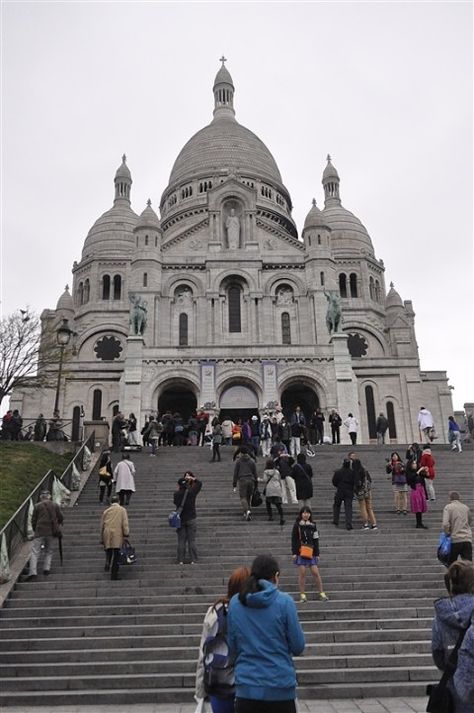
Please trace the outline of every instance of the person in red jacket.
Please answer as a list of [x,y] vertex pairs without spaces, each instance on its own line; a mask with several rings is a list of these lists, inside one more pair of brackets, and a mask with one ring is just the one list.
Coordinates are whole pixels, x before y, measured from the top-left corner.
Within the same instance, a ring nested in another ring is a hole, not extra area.
[[420,467],[419,472],[421,471],[425,478],[425,484],[429,500],[435,501],[436,497],[433,481],[435,477],[435,460],[432,455],[430,446],[425,444],[420,461]]

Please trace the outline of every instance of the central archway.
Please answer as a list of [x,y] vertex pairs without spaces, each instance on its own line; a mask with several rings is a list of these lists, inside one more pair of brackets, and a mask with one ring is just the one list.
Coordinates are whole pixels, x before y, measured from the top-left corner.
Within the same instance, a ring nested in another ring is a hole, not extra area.
[[239,384],[233,384],[225,389],[221,395],[219,403],[219,416],[221,420],[230,419],[236,423],[239,419],[244,420],[248,419],[253,415],[258,415],[258,397],[254,390],[247,385]]
[[167,411],[180,414],[186,422],[196,410],[197,406],[197,400],[195,394],[188,385],[175,382],[165,386],[158,399],[158,411],[161,415]]
[[281,402],[282,410],[286,418],[290,418],[292,413],[299,404],[305,416],[307,423],[315,409],[320,407],[320,403],[318,395],[314,389],[306,383],[302,382],[294,382],[285,388],[281,395]]

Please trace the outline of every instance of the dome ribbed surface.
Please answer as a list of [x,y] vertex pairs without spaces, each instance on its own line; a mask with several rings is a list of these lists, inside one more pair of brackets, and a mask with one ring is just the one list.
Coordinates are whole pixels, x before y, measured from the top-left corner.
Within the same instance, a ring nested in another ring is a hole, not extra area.
[[73,299],[69,291],[68,285],[65,290],[59,299],[56,306],[56,310],[69,310],[74,311]]
[[362,223],[356,216],[341,205],[332,205],[325,208],[323,212],[324,218],[332,231],[331,235],[333,246],[337,248],[338,241],[342,247],[349,249],[353,246],[359,248],[361,243],[373,254],[373,247],[371,239],[365,227]]
[[195,134],[185,145],[178,156],[172,169],[169,181],[170,185],[192,179],[198,176],[211,176],[221,171],[226,170],[244,175],[249,175],[282,184],[280,172],[272,155],[263,142],[252,132],[230,117],[219,117]]
[[321,210],[314,204],[308,213],[306,217],[304,225],[304,229],[312,227],[328,227],[328,222],[325,217]]
[[122,178],[127,178],[127,179],[131,180],[131,173],[126,163],[126,161],[125,156],[122,161],[122,163],[117,170],[115,175],[115,179]]
[[160,222],[158,217],[156,213],[151,206],[152,205],[148,205],[141,214],[135,227],[134,230],[137,230],[143,228],[147,228],[159,230],[160,228]]
[[386,308],[404,308],[404,305],[400,295],[394,288],[393,283],[392,283],[389,291],[386,297],[385,304]]
[[214,83],[214,89],[217,84],[225,83],[229,84],[234,87],[232,78],[229,72],[224,65],[219,69],[216,75]]
[[323,181],[329,178],[335,178],[339,179],[338,173],[334,166],[333,165],[329,159],[328,163],[323,172]]
[[123,200],[117,200],[114,206],[103,214],[93,225],[90,229],[84,244],[83,253],[83,258],[88,255],[103,255],[112,256],[122,249],[127,251],[132,248],[134,244],[133,231],[138,219],[138,215],[131,209],[127,201]]

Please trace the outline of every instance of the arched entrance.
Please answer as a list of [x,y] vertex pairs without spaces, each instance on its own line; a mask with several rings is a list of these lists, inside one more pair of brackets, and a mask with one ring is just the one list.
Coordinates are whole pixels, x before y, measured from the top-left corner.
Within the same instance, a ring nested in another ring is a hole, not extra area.
[[253,389],[246,385],[240,384],[234,384],[225,389],[221,395],[219,403],[219,417],[221,421],[229,418],[236,423],[240,417],[242,421],[248,419],[253,415],[258,415],[258,399],[257,395]]
[[299,404],[306,418],[307,422],[314,410],[320,406],[319,398],[316,392],[307,384],[303,382],[295,382],[284,389],[281,396],[281,406],[286,418],[290,418],[292,413]]
[[174,383],[166,387],[159,396],[158,403],[158,413],[162,414],[169,410],[172,414],[179,413],[186,422],[196,410],[197,406],[197,401],[196,396],[192,390],[186,384]]

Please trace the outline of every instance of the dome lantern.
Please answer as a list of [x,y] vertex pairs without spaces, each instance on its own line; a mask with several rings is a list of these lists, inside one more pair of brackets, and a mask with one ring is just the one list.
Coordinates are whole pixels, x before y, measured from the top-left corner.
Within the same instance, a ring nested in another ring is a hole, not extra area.
[[130,194],[132,182],[131,174],[126,162],[126,155],[123,153],[122,159],[122,163],[117,170],[114,180],[115,188],[115,197],[114,204],[118,201],[123,201],[130,205]]
[[404,306],[403,302],[399,294],[395,289],[393,282],[390,282],[390,289],[386,297],[385,302],[385,306],[387,310],[393,309],[398,310],[403,310]]
[[340,181],[337,170],[335,168],[332,163],[330,153],[327,156],[327,165],[323,173],[322,182],[325,194],[325,206],[340,205],[341,203],[339,191],[339,185]]
[[215,103],[214,116],[216,119],[222,117],[231,117],[235,116],[235,112],[233,106],[234,87],[232,78],[229,72],[225,66],[226,59],[223,55],[220,59],[222,65],[215,78],[213,89]]

